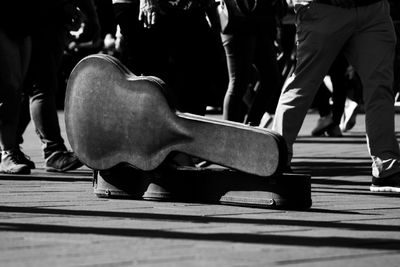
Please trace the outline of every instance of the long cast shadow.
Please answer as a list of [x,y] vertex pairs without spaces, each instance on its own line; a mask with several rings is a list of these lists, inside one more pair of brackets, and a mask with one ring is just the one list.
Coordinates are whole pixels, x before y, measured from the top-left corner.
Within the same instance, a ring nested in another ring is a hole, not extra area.
[[[145,213],[122,212],[104,211],[73,210],[24,207],[0,206],[0,212],[9,213],[45,214],[66,216],[65,215],[88,217],[105,217],[131,219],[149,220],[172,221],[199,223],[227,223],[244,224],[267,225],[275,225],[296,226],[307,227],[330,228],[364,231],[387,231],[400,232],[400,226],[396,225],[386,225],[349,223],[334,221],[316,221],[304,220],[282,219],[272,219],[264,218],[260,219],[238,218],[217,217],[209,216],[183,215],[167,214]],[[326,210],[319,209],[315,209],[310,211],[324,213]],[[348,214],[353,214],[368,215],[364,213],[362,214],[357,212]]]
[[360,135],[356,134],[354,135],[346,135],[342,137],[317,137],[306,135],[302,135],[297,138],[295,142],[300,144],[303,143],[316,143],[337,144],[364,144],[366,143],[366,139],[365,135]]
[[273,234],[229,233],[200,233],[180,232],[167,230],[141,229],[94,227],[87,227],[59,225],[37,224],[11,223],[0,223],[0,231],[34,232],[51,233],[86,234],[93,234],[110,236],[154,238],[182,240],[203,241],[232,242],[255,244],[282,245],[291,246],[320,247],[351,248],[364,249],[383,250],[400,251],[400,239],[378,238],[373,238],[333,237],[318,237],[296,236],[289,236]]
[[92,173],[89,171],[73,171],[75,172],[54,174],[36,172],[28,175],[18,175],[0,174],[0,181],[40,181],[63,182],[73,182],[92,181]]
[[352,192],[341,190],[329,190],[331,191],[314,189],[312,191],[315,193],[333,194],[338,195],[336,194],[352,195],[357,195],[372,196],[372,195],[375,197],[385,197],[400,198],[400,195],[397,193],[382,193],[376,194],[378,193],[368,192],[366,189],[365,192]]
[[306,159],[311,160],[309,159],[326,160],[334,160],[351,161],[365,161],[370,162],[371,158],[370,157],[366,157],[344,156],[295,156],[294,159],[301,160]]
[[359,176],[357,175],[365,176],[369,176],[371,173],[371,163],[367,162],[345,162],[338,160],[332,159],[332,162],[323,162],[309,161],[293,162],[294,172],[304,173],[308,173],[313,177],[322,177],[345,176]]
[[3,178],[5,177],[0,177],[0,180],[9,181],[40,181],[59,182],[91,182],[92,180],[92,178],[71,178],[67,177],[59,178],[46,177],[42,176],[33,176],[31,177],[9,177]]
[[[335,179],[330,179],[316,178],[312,178],[312,183],[314,184],[325,185],[329,185],[354,186],[362,186],[366,187],[370,185],[370,182],[358,181],[351,180],[347,180],[339,179],[341,180]],[[358,190],[355,188],[351,188],[351,190]],[[330,189],[334,189],[332,186]]]

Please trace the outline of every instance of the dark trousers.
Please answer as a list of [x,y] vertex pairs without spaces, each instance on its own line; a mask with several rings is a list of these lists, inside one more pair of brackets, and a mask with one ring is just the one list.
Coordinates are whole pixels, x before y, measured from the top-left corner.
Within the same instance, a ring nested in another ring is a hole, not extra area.
[[22,135],[30,120],[29,111],[37,133],[41,141],[45,158],[49,156],[55,151],[66,150],[60,129],[56,105],[56,94],[59,85],[58,78],[58,73],[64,48],[64,39],[65,33],[62,29],[50,28],[49,29],[33,33],[31,37],[32,41],[32,54],[26,81],[24,83],[21,113],[17,135],[18,142],[22,143]]
[[[228,34],[222,34],[222,40],[225,51],[229,76],[229,83],[224,100],[224,119],[243,123],[245,114],[247,113],[247,117],[246,121],[251,124],[258,125],[264,112],[274,113],[275,109],[280,93],[280,76],[276,59],[276,50],[274,46],[274,30],[269,30],[265,27],[255,27],[246,31],[239,31]],[[243,109],[243,97],[248,89],[248,85],[254,80],[254,65],[260,85],[248,110]]]
[[[340,54],[334,62],[331,67],[328,74],[330,75],[332,83],[333,89],[332,94],[327,87],[323,84],[319,89],[315,97],[314,102],[318,110],[321,117],[328,116],[326,115],[332,114],[332,118],[335,125],[339,125],[343,114],[347,92],[346,87],[348,86],[348,82],[346,82],[346,76],[345,76],[348,65],[347,61],[343,54]],[[332,107],[329,100],[332,95]]]
[[16,137],[21,107],[21,98],[23,82],[25,80],[31,53],[31,38],[28,36],[12,37],[0,28],[0,150],[9,150],[14,149],[18,146]]
[[169,97],[179,111],[202,115],[205,114],[207,90],[210,80],[209,75],[210,71],[211,41],[212,35],[204,13],[177,11],[160,16],[158,22],[149,29],[143,28],[143,23],[137,20],[139,9],[138,4],[113,4],[117,22],[120,26],[123,39],[122,61],[136,75],[142,74],[156,76],[165,81],[168,86]]

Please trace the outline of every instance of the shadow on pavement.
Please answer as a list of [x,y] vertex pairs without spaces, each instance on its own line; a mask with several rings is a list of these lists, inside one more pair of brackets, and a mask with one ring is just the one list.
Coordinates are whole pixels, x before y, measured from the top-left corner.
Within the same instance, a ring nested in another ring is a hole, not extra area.
[[34,175],[0,175],[0,181],[4,180],[5,181],[41,181],[62,182],[92,182],[92,177],[78,177],[58,176],[54,176]]
[[[36,232],[49,233],[88,234],[93,234],[111,236],[136,237],[167,239],[174,239],[200,241],[235,242],[243,243],[258,244],[284,245],[291,246],[322,247],[349,248],[383,250],[400,251],[400,240],[396,239],[382,238],[364,238],[331,236],[324,237],[298,236],[292,236],[276,234],[244,233],[195,233],[178,231],[149,229],[94,227],[69,226],[63,225],[36,224],[14,223],[0,223],[0,231]],[[378,225],[374,228],[380,228],[386,226]],[[397,231],[400,230],[396,226]]]
[[363,176],[367,176],[371,175],[371,163],[359,161],[360,162],[346,162],[342,160],[336,158],[329,161],[318,161],[319,157],[315,157],[315,160],[304,161],[298,162],[294,162],[292,165],[295,173],[305,173],[309,174],[313,177],[322,177],[345,176],[357,176],[361,175]]
[[[89,217],[96,217],[119,218],[141,220],[174,221],[196,223],[222,223],[266,225],[280,225],[293,226],[310,227],[329,228],[353,230],[364,231],[388,231],[399,232],[400,226],[396,225],[384,225],[361,223],[351,223],[335,221],[296,220],[294,219],[273,219],[263,218],[259,219],[247,218],[219,217],[212,216],[194,215],[161,214],[157,213],[116,212],[112,211],[71,210],[63,209],[42,208],[23,207],[0,206],[0,213],[18,213],[50,215]],[[305,212],[308,213],[312,212],[319,213],[336,213],[354,215],[372,215],[359,212],[318,209],[311,209]],[[5,226],[8,223],[0,223],[0,231],[7,230]],[[17,227],[19,225],[24,226],[27,224],[16,224]],[[266,211],[266,217],[268,214]]]

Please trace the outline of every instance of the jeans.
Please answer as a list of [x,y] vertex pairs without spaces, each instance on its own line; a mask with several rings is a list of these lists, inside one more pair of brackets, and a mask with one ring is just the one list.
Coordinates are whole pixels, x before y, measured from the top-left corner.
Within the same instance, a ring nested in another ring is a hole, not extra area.
[[[45,159],[56,151],[62,151],[66,150],[61,134],[57,112],[55,95],[58,89],[59,84],[58,79],[58,72],[64,48],[64,32],[58,28],[53,30],[36,32],[32,36],[32,55],[26,81],[24,87],[24,93],[30,97],[30,114],[37,133],[41,141]],[[19,128],[20,135],[24,130],[26,125],[22,119]]]

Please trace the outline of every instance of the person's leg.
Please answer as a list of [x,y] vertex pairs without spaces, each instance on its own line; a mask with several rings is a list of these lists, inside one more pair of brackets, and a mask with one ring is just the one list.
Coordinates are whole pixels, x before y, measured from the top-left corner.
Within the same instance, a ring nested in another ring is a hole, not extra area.
[[342,132],[346,132],[350,130],[355,126],[359,107],[362,103],[362,87],[360,79],[358,74],[354,71],[354,67],[349,65],[346,71],[346,75],[345,86],[346,96],[344,109],[340,124],[340,128]]
[[[361,79],[363,86],[363,94],[366,117],[366,129],[369,151],[373,161],[373,177],[378,178],[386,177],[400,173],[400,166],[399,162],[400,156],[399,146],[396,139],[394,125],[394,93],[392,88],[393,76],[393,60],[396,40],[392,22],[389,16],[389,8],[386,0],[372,5],[359,8],[358,19],[364,23],[361,27],[358,32],[350,41],[346,51],[350,62],[355,68]],[[400,178],[398,181],[398,188],[400,193]]]
[[273,114],[275,111],[281,91],[281,75],[279,72],[276,56],[276,49],[274,45],[274,41],[276,33],[276,29],[273,27],[267,27],[264,25],[257,25],[257,29],[255,30],[256,38],[255,42],[256,46],[255,53],[253,57],[255,66],[258,70],[260,79],[260,86],[255,95],[253,102],[248,111],[247,120],[253,125],[259,125],[261,119],[264,113]]
[[32,36],[32,59],[29,72],[27,86],[30,93],[30,106],[31,116],[38,135],[42,143],[43,153],[46,160],[45,167],[47,171],[58,171],[62,172],[78,168],[83,165],[72,152],[68,152],[61,134],[57,112],[55,95],[58,87],[58,71],[63,49],[63,41],[62,43],[63,33],[59,30],[49,31],[37,33]]
[[330,104],[330,99],[332,95],[330,91],[324,83],[322,83],[320,87],[318,89],[315,96],[311,107],[316,109],[317,110],[320,117],[324,117],[330,115],[331,115],[332,112]]
[[297,15],[297,37],[298,41],[297,54],[297,65],[294,73],[287,81],[279,101],[275,114],[273,129],[282,135],[286,140],[288,147],[288,157],[290,162],[293,151],[292,146],[297,136],[307,112],[322,81],[342,47],[351,34],[353,27],[353,14],[351,10],[339,8],[333,6],[313,3],[308,6],[302,7]]
[[312,129],[311,134],[313,136],[325,136],[326,132],[331,128],[333,124],[332,113],[332,108],[330,103],[330,99],[332,95],[330,91],[323,82],[318,89],[313,101],[312,107],[316,108],[320,116],[317,121],[317,125]]
[[[332,94],[325,85],[325,95],[323,99],[320,99],[321,103],[317,103],[317,106],[320,113],[320,118],[318,121],[317,127],[313,129],[312,134],[314,136],[325,135],[332,137],[341,137],[342,133],[339,127],[341,117],[343,113],[344,107],[344,103],[346,98],[345,83],[345,73],[347,65],[347,62],[342,53],[340,53],[332,64],[332,65],[328,73],[330,77],[332,85]],[[332,106],[329,102],[330,97],[332,97]],[[321,87],[316,95],[321,92]],[[318,101],[316,98],[314,102]]]
[[171,82],[169,88],[179,111],[191,113],[199,115],[204,115],[206,111],[206,101],[207,91],[210,86],[211,81],[210,76],[210,55],[208,52],[211,44],[209,40],[211,31],[204,14],[199,12],[179,11],[178,10],[166,15],[166,31],[164,43],[168,48],[168,55],[170,59],[169,71]]
[[243,122],[246,111],[246,107],[243,101],[244,96],[251,80],[252,62],[255,45],[254,35],[239,32],[238,33],[228,34],[222,34],[221,37],[225,52],[226,59],[229,78],[228,88],[225,94],[223,108],[223,118],[230,121]]
[[343,114],[346,97],[346,70],[348,66],[348,62],[342,53],[340,53],[334,62],[329,72],[331,79],[333,88],[332,97],[333,104],[332,107],[332,117],[334,124],[334,126],[338,128]]
[[[397,41],[395,53],[394,68],[394,89],[395,93],[400,93],[400,21],[397,21],[394,23]],[[400,101],[400,97],[396,100]]]
[[30,167],[19,160],[19,149],[16,136],[20,110],[22,89],[22,85],[25,77],[30,58],[31,44],[29,37],[17,37],[11,38],[0,28],[0,147],[2,152],[2,156],[0,168],[0,172],[15,173],[30,173]]
[[29,97],[30,96],[23,92],[22,96],[20,112],[18,127],[17,132],[17,143],[21,145],[23,142],[23,135],[25,131],[31,120],[30,113],[29,102]]
[[296,26],[292,24],[284,24],[281,30],[281,37],[282,55],[278,61],[279,69],[282,75],[281,86],[282,87],[285,80],[290,77],[293,71],[295,63],[295,44]]
[[66,150],[61,133],[57,112],[55,97],[58,85],[57,78],[57,72],[62,50],[53,33],[39,33],[32,36],[32,58],[28,75],[28,82],[27,84],[30,95],[30,106],[31,116],[35,126],[38,135],[42,142],[45,159],[56,150]]
[[23,135],[25,131],[31,120],[30,112],[29,95],[27,95],[24,91],[22,94],[20,112],[17,130],[16,137],[17,143],[19,146],[18,150],[19,149],[18,153],[20,158],[24,164],[28,165],[30,169],[34,169],[36,168],[35,163],[31,160],[29,156],[23,153],[21,149],[21,145],[23,144],[24,138],[23,140]]

